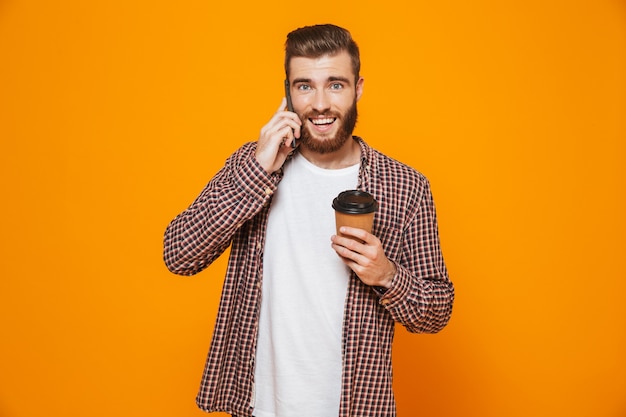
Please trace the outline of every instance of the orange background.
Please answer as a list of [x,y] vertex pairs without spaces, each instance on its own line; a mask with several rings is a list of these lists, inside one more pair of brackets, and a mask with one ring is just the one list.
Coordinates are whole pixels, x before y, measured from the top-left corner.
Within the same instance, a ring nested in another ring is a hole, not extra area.
[[37,2],[5,0],[0,3],[0,163],[3,198],[0,280],[0,417],[202,416],[193,403],[210,340],[226,258],[194,278],[172,276],[161,261],[162,235],[167,223],[190,203],[231,152],[244,141],[254,140],[281,100],[283,44],[287,31],[307,24],[331,22],[349,27],[361,47],[365,85],[357,131],[374,147],[421,170],[431,181],[438,210],[442,247],[458,294],[451,324],[439,335],[414,335],[398,330],[394,353],[399,416],[515,417],[519,416],[626,417],[626,171],[626,27],[625,4],[618,0],[425,2],[360,0],[331,3],[178,1]]

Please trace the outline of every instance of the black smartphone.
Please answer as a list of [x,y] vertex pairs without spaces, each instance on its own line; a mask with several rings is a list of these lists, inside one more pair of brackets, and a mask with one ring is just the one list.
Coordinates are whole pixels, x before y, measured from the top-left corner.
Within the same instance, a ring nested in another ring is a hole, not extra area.
[[[292,112],[295,112],[293,106],[290,91],[290,84],[288,79],[285,79],[284,82],[285,95],[287,103],[287,109]],[[294,136],[294,139],[291,144],[292,148],[296,148],[296,141]]]

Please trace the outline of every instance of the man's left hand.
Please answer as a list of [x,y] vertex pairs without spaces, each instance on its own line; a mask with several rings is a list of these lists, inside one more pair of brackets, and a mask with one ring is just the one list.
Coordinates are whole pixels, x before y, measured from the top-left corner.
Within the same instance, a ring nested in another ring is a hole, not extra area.
[[366,285],[390,288],[392,280],[396,273],[396,265],[388,259],[384,253],[380,240],[375,236],[362,229],[342,226],[340,230],[341,235],[334,235],[331,237],[332,247],[342,259],[343,261]]

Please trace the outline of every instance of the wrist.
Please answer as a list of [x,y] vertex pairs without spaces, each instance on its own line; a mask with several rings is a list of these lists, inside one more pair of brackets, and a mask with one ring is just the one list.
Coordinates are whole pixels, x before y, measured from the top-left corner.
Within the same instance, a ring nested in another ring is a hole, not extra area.
[[384,274],[383,279],[375,286],[380,287],[387,289],[391,288],[392,284],[392,282],[396,274],[397,270],[396,266],[393,262],[389,261],[389,267],[388,271]]

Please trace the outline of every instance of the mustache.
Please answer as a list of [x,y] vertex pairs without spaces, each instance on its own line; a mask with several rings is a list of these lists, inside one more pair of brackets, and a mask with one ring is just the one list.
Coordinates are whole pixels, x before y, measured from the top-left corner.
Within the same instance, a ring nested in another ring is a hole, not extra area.
[[302,115],[302,120],[305,120],[310,118],[323,117],[337,118],[341,119],[342,118],[340,113],[331,111],[324,111],[322,112],[314,110],[312,110],[307,112]]

